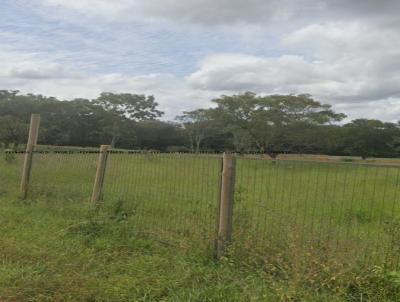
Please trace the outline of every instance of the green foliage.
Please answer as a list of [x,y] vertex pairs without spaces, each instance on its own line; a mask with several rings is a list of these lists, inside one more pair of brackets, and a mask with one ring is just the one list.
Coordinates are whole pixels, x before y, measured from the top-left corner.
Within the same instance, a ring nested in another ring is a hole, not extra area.
[[375,266],[357,277],[350,281],[345,293],[349,301],[398,301],[400,298],[400,271],[389,271],[380,266]]
[[11,150],[5,150],[4,155],[4,159],[6,163],[10,164],[15,162],[16,160],[16,154]]
[[[152,96],[147,97],[142,95],[102,93],[99,98],[93,100],[79,99],[68,101],[61,101],[51,97],[44,97],[40,95],[22,95],[15,91],[0,91],[0,143],[7,145],[12,144],[17,145],[26,142],[28,126],[31,113],[41,113],[41,126],[39,134],[39,143],[49,145],[97,147],[101,144],[110,144],[114,147],[134,149],[156,148],[160,150],[165,149],[169,144],[184,145],[185,141],[179,125],[157,121],[157,127],[148,127],[149,123],[162,115],[161,111],[157,110],[158,105]],[[159,138],[163,138],[164,142],[159,142]]]
[[60,199],[49,202],[38,200],[35,204],[25,205],[15,201],[0,199],[2,210],[0,215],[2,238],[0,242],[0,298],[6,301],[191,301],[368,301],[398,301],[400,281],[399,272],[377,267],[361,271],[349,271],[324,254],[323,250],[315,250],[305,255],[293,245],[295,238],[285,240],[290,247],[280,256],[273,252],[274,241],[261,255],[255,250],[247,255],[238,253],[235,246],[231,248],[230,255],[217,263],[194,248],[189,247],[184,243],[193,238],[186,237],[178,244],[162,241],[151,235],[135,232],[135,217],[128,215],[121,220],[115,218],[125,211],[123,201],[95,209],[76,203],[66,203]]
[[122,118],[126,118],[137,121],[144,120],[154,119],[163,115],[163,113],[155,108],[159,105],[158,104],[153,96],[149,96],[132,94],[126,93],[118,94],[107,92],[103,92],[98,98],[91,101],[91,103],[102,107],[108,112],[110,112]]
[[329,105],[323,104],[306,94],[258,96],[250,92],[228,96],[224,95],[213,100],[215,107],[198,109],[184,112],[176,118],[177,123],[157,120],[164,114],[159,109],[154,97],[136,94],[103,92],[97,99],[76,99],[69,101],[60,101],[55,98],[31,94],[23,95],[16,91],[4,91],[0,92],[0,143],[7,147],[12,144],[16,146],[26,142],[27,130],[31,113],[41,113],[41,126],[39,140],[40,144],[70,146],[97,147],[101,144],[109,144],[116,148],[133,149],[151,149],[164,151],[171,147],[185,148],[193,152],[208,150],[216,151],[231,150],[242,153],[255,151],[267,153],[274,157],[277,153],[310,153],[370,157],[395,157],[400,155],[400,123],[387,123],[375,120],[359,119],[343,125],[336,123],[343,120],[344,114],[334,112]]
[[[350,165],[329,165],[313,163],[274,162],[242,158],[237,159],[236,196],[234,207],[234,237],[228,256],[216,263],[212,256],[218,176],[221,161],[215,156],[163,154],[110,154],[105,182],[104,199],[98,206],[91,207],[88,201],[95,171],[96,154],[75,154],[63,155],[51,153],[34,157],[31,199],[23,204],[16,196],[23,155],[17,155],[15,161],[9,164],[0,161],[0,261],[0,300],[13,301],[275,301],[399,301],[399,275],[395,265],[400,248],[398,215],[392,209],[398,187],[397,170]],[[369,246],[391,244],[387,267],[382,266],[379,253],[367,253]],[[370,255],[369,262],[363,262],[365,255]],[[337,190],[336,183],[347,185]],[[353,185],[358,192],[352,196]],[[385,205],[380,197],[385,197]]]
[[283,137],[286,129],[294,124],[304,123],[308,125],[323,125],[330,122],[339,121],[343,119],[346,115],[333,113],[329,105],[324,105],[312,99],[310,95],[281,95],[257,96],[253,93],[248,92],[243,94],[230,96],[223,96],[212,101],[218,105],[216,109],[210,109],[211,113],[216,120],[220,121],[220,124],[225,126],[235,139],[236,145],[236,150],[240,149],[237,143],[239,137],[250,137],[253,145],[261,152],[273,153],[273,150],[282,151],[283,145]]
[[396,153],[395,146],[399,136],[399,129],[398,125],[391,123],[385,123],[378,120],[357,119],[346,125],[345,125],[344,129],[346,132],[346,150],[349,154],[358,155],[364,159],[369,156],[376,157],[380,156],[383,157],[392,156]]
[[177,152],[177,153],[182,152],[189,152],[191,151],[188,147],[184,146],[177,146],[171,145],[173,146],[168,146],[165,151],[168,152],[172,153]]
[[0,141],[4,144],[7,149],[12,144],[14,144],[14,149],[17,149],[18,145],[24,143],[26,139],[27,131],[28,127],[28,123],[15,116],[11,115],[4,115],[0,117]]
[[191,151],[195,153],[198,153],[203,142],[206,138],[214,135],[217,130],[211,116],[211,111],[204,109],[199,109],[192,111],[184,112],[183,115],[177,117],[177,121],[178,120],[183,123],[183,126],[189,138]]

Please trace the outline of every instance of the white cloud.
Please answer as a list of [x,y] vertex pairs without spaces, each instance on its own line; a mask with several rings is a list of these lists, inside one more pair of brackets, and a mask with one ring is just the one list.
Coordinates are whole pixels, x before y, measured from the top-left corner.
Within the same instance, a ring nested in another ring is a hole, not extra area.
[[311,24],[289,33],[283,39],[283,45],[290,47],[311,50],[314,57],[322,59],[332,59],[358,57],[361,55],[370,56],[376,56],[384,54],[391,55],[399,55],[400,39],[400,29],[395,27],[385,28],[377,27],[366,22],[327,22],[322,24]]
[[[359,71],[353,70],[358,64],[349,64],[343,66],[342,62],[335,64],[318,61],[307,61],[303,56],[285,55],[277,57],[261,57],[238,54],[218,54],[210,56],[201,62],[199,69],[187,77],[186,82],[172,74],[148,74],[136,76],[118,73],[88,74],[84,72],[79,73],[69,66],[62,66],[50,60],[45,61],[31,54],[2,52],[0,57],[9,58],[7,65],[0,74],[0,80],[6,89],[20,89],[23,93],[31,92],[54,96],[64,99],[70,99],[79,97],[94,98],[104,91],[149,94],[155,95],[161,109],[167,112],[167,118],[172,118],[182,111],[210,105],[209,100],[222,94],[234,93],[249,90],[261,93],[310,93],[325,102],[334,103],[337,109],[350,114],[352,118],[363,116],[372,118],[377,117],[395,121],[400,113],[399,88],[395,85],[397,81],[396,74],[390,79],[376,75],[371,79],[366,75],[355,78]],[[380,98],[382,93],[388,93],[387,82],[393,82],[393,92],[385,98]],[[343,78],[344,73],[353,77]],[[369,100],[374,94],[376,98]],[[361,98],[365,93],[365,99]]]
[[125,16],[129,13],[138,9],[137,2],[139,1],[133,0],[90,0],[81,0],[77,1],[59,0],[33,0],[39,4],[55,8],[64,8],[72,10],[87,16],[88,17],[95,17],[106,18],[107,21],[115,21]]
[[282,43],[286,48],[286,52],[302,53],[302,55],[280,55],[275,57],[261,56],[251,56],[240,54],[217,54],[209,56],[202,61],[197,71],[186,78],[188,82],[193,88],[235,93],[247,90],[263,93],[309,93],[321,100],[335,105],[338,110],[342,110],[347,113],[353,118],[357,117],[380,118],[394,121],[399,119],[400,113],[400,51],[400,31],[395,28],[378,28],[362,22],[333,22],[322,24],[313,24],[290,33],[282,38]]
[[210,90],[231,91],[239,91],[248,90],[258,92],[279,92],[286,90],[295,89],[291,92],[298,92],[299,86],[315,83],[317,81],[324,82],[325,75],[319,72],[316,64],[309,63],[299,56],[287,55],[275,58],[261,57],[251,56],[239,54],[217,54],[207,57],[202,63],[199,70],[189,76],[187,80],[190,85],[195,88]]
[[[13,44],[2,46],[0,78],[3,87],[67,98],[82,97],[95,98],[101,91],[109,91],[154,94],[161,105],[171,116],[183,110],[207,106],[210,99],[219,95],[251,90],[260,93],[310,93],[324,102],[333,103],[339,109],[356,117],[363,116],[395,120],[400,113],[400,19],[397,14],[400,9],[400,1],[394,0],[319,0],[246,0],[166,0],[160,1],[138,0],[31,0],[30,5],[51,21],[33,35],[20,31],[0,30],[0,36]],[[201,31],[213,34],[201,35],[207,48],[216,45],[214,52],[195,49],[194,42]],[[240,38],[232,42],[223,35],[227,32]],[[188,58],[203,58],[188,68]],[[20,47],[27,44],[41,51],[29,53],[29,47]],[[182,56],[189,50],[197,55]],[[225,45],[217,44],[216,40],[223,40]],[[42,46],[49,41],[48,49]]]
[[136,76],[118,73],[109,73],[91,74],[84,71],[78,72],[74,66],[62,65],[56,62],[58,57],[43,59],[37,54],[12,51],[0,51],[0,57],[3,63],[0,72],[1,89],[19,90],[23,93],[29,93],[42,94],[48,96],[54,96],[60,99],[89,98],[96,98],[101,92],[132,93],[154,95],[162,110],[166,112],[165,118],[172,119],[183,110],[195,109],[199,106],[207,105],[209,100],[216,95],[206,91],[196,91],[187,86],[184,82],[172,74],[155,73]]
[[16,65],[9,70],[9,75],[12,77],[24,79],[51,79],[64,77],[66,75],[64,70],[62,66],[57,63],[43,64],[33,64],[30,62],[24,62]]
[[263,93],[310,93],[327,101],[339,104],[343,102],[358,102],[383,100],[400,96],[400,75],[398,71],[400,67],[400,32],[389,29],[382,31],[364,24],[354,23],[330,23],[323,25],[311,25],[289,34],[283,41],[290,51],[302,50],[305,56],[293,55],[282,55],[275,57],[251,56],[240,54],[218,54],[212,55],[203,60],[198,70],[186,78],[188,82],[193,88],[220,91],[230,91],[235,92],[247,90]]

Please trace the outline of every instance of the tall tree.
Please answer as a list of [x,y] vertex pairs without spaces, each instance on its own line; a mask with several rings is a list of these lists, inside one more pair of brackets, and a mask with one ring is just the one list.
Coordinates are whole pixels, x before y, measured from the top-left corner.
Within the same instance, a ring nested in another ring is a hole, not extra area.
[[370,156],[379,157],[392,156],[396,156],[396,147],[400,134],[400,124],[386,123],[378,120],[366,119],[357,119],[345,125],[345,149],[348,154],[361,156],[364,159]]
[[338,114],[332,111],[329,105],[323,105],[319,102],[312,99],[310,95],[281,95],[259,96],[251,92],[247,92],[243,94],[230,96],[223,96],[212,101],[218,105],[213,111],[214,118],[221,120],[232,133],[237,135],[247,133],[260,152],[266,152],[273,155],[274,151],[280,147],[279,142],[285,127],[296,122],[301,122],[321,125],[341,120],[346,116],[343,114]]
[[198,153],[200,151],[201,145],[206,137],[208,132],[211,132],[212,124],[210,113],[210,111],[206,109],[196,109],[198,110],[184,112],[183,115],[178,116],[177,120],[181,121],[190,141],[190,145],[192,152]]
[[158,105],[153,96],[149,96],[126,93],[117,94],[108,92],[103,92],[98,98],[91,101],[92,104],[100,107],[110,114],[104,117],[106,125],[102,130],[110,136],[110,143],[113,148],[122,135],[127,133],[127,120],[137,122],[147,120],[153,120],[163,115],[163,112],[156,109]]
[[131,120],[137,121],[148,120],[153,120],[163,115],[163,112],[157,109],[158,104],[155,100],[154,96],[148,96],[135,94],[125,93],[118,94],[107,92],[103,92],[99,97],[91,101],[93,104],[101,106],[105,110],[113,113],[118,116],[127,118]]
[[137,146],[141,149],[152,149],[162,151],[167,151],[171,149],[184,145],[185,141],[180,125],[175,123],[169,122],[165,122],[157,120],[148,120],[137,123]]
[[28,124],[17,117],[10,115],[6,115],[4,116],[0,116],[0,142],[3,143],[5,148],[9,148],[12,143],[15,150],[19,144],[23,143],[26,139]]

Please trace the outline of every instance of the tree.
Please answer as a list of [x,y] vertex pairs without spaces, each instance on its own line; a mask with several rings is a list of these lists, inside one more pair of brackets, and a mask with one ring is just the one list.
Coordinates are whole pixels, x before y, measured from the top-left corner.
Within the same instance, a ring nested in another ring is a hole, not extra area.
[[218,105],[213,111],[213,115],[215,119],[219,119],[233,135],[233,137],[238,137],[247,134],[260,152],[265,152],[274,155],[274,151],[279,151],[281,140],[285,127],[294,123],[300,122],[319,125],[339,121],[346,116],[343,114],[338,114],[332,111],[329,105],[323,105],[319,102],[312,99],[310,95],[281,95],[259,96],[251,92],[247,92],[243,94],[230,96],[223,96],[212,101]]
[[167,151],[169,147],[176,147],[183,146],[185,141],[183,136],[182,129],[178,124],[170,122],[164,122],[156,120],[148,120],[146,121],[139,122],[136,124],[137,130],[137,146],[141,149],[150,149],[162,151]]
[[377,157],[396,156],[395,150],[397,142],[400,136],[400,124],[386,123],[378,120],[368,119],[357,119],[345,125],[345,149],[348,154],[361,156],[364,159],[371,156]]
[[28,124],[24,122],[18,118],[14,116],[8,115],[0,116],[0,140],[4,145],[5,148],[8,148],[13,143],[15,150],[19,144],[23,143],[27,138],[27,134]]
[[153,120],[163,115],[163,112],[156,109],[158,105],[153,96],[149,96],[126,93],[117,94],[108,92],[103,92],[98,98],[91,101],[93,104],[101,106],[105,111],[111,112],[120,117],[127,118],[134,121]]
[[110,144],[113,148],[118,140],[126,131],[126,120],[138,122],[138,121],[149,120],[153,120],[162,116],[163,112],[156,109],[158,105],[153,96],[149,96],[126,93],[118,94],[107,92],[103,92],[98,98],[91,101],[92,104],[100,107],[110,114],[104,117],[106,126],[102,129],[110,138]]
[[322,154],[343,155],[343,128],[339,125],[318,125],[305,122],[293,122],[283,128],[282,136],[280,139],[279,146],[280,150],[290,153],[317,154]]
[[199,153],[202,143],[206,137],[208,132],[211,131],[211,124],[210,111],[206,109],[199,109],[197,110],[184,112],[183,115],[178,116],[176,119],[182,122],[186,133],[187,133],[189,139],[192,152]]
[[388,123],[377,120],[359,119],[343,125],[336,123],[344,118],[344,114],[334,112],[329,105],[322,104],[306,94],[294,95],[277,95],[259,96],[250,92],[236,95],[222,96],[213,100],[215,106],[186,112],[177,117],[178,123],[156,120],[163,114],[158,109],[154,97],[134,94],[123,94],[103,93],[97,98],[93,100],[79,98],[71,101],[63,101],[53,97],[31,94],[21,94],[17,91],[0,90],[0,144],[6,145],[25,143],[31,113],[41,113],[41,124],[39,138],[42,145],[85,146],[97,147],[101,144],[111,144],[116,147],[129,149],[186,150],[191,149],[194,153],[203,150],[226,150],[232,149],[238,152],[258,151],[268,153],[273,156],[280,152],[303,153],[321,153],[335,155],[348,155],[396,157],[400,155],[400,123]]

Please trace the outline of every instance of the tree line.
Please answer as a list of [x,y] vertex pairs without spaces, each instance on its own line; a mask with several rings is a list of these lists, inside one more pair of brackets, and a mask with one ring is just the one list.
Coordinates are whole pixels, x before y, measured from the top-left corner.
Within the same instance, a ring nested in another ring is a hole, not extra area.
[[153,96],[124,93],[113,93],[105,92],[95,99],[86,99],[80,98],[68,101],[59,100],[53,97],[31,94],[21,94],[17,91],[0,90],[0,142],[4,148],[16,148],[26,142],[29,121],[31,113],[41,113],[40,144],[66,146],[97,147],[101,144],[109,144],[116,148],[183,152],[218,151],[229,150],[242,153],[253,152],[267,153],[272,156],[282,153],[299,153],[341,155],[354,155],[364,157],[396,157],[400,155],[400,122],[391,123],[373,119],[358,119],[345,123],[346,114],[334,112],[330,105],[321,103],[308,94],[290,95],[274,95],[262,96],[249,92],[230,96],[224,95],[211,101],[215,104],[210,107],[184,112],[172,121],[162,120],[163,112],[158,109],[158,104]]

